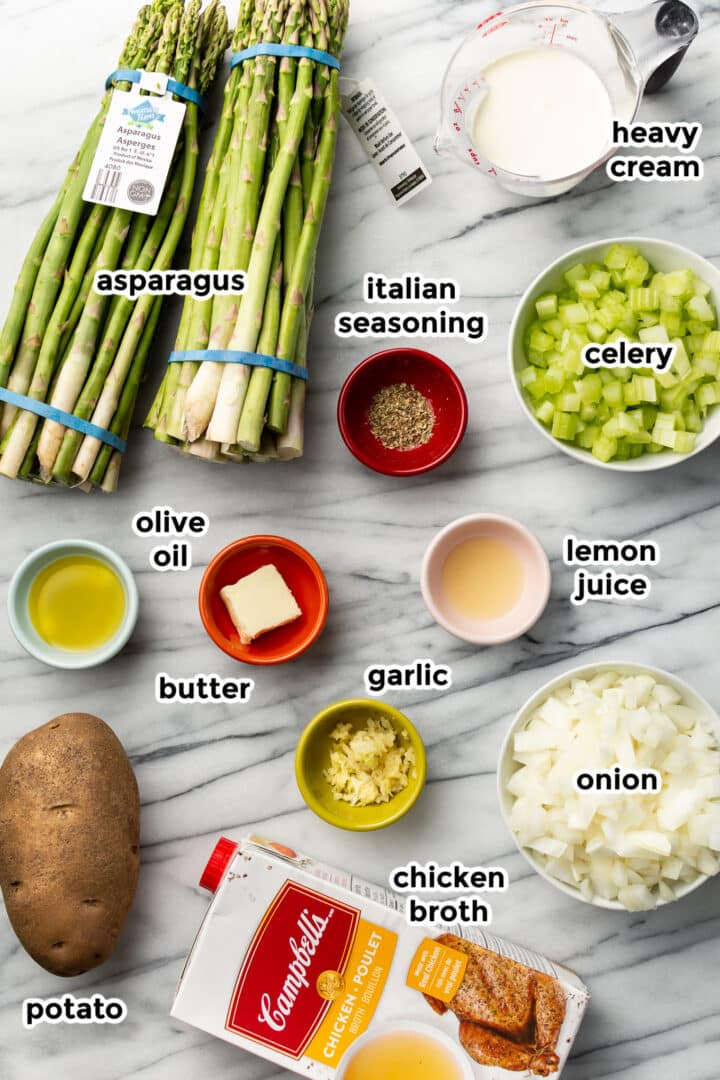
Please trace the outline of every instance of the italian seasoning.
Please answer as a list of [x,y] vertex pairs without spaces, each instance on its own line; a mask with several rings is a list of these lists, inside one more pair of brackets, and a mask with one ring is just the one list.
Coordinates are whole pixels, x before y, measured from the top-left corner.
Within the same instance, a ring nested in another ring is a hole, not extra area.
[[369,422],[372,433],[386,449],[399,450],[409,450],[416,449],[426,444],[431,438],[435,424],[435,416],[431,403],[420,391],[406,383],[399,383],[381,388],[374,397],[369,410]]

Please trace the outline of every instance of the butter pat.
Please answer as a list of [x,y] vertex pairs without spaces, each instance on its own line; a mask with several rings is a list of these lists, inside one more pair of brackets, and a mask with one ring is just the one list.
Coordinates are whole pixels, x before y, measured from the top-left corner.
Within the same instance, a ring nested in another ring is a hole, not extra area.
[[221,596],[243,644],[249,644],[263,634],[292,622],[302,615],[302,611],[280,573],[274,565],[269,564],[239,580],[236,584],[221,589]]

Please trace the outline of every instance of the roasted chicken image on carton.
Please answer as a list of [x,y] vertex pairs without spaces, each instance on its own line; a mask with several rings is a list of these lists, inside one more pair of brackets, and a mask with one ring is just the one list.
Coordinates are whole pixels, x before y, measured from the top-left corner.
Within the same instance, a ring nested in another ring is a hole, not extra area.
[[517,1072],[528,1071],[543,1078],[557,1072],[560,1064],[556,1049],[566,1011],[567,1000],[564,990],[555,979],[451,934],[442,934],[436,939],[440,944],[468,956],[467,968],[459,989],[448,1005],[425,994],[426,999],[435,1012],[442,1015],[451,1010],[460,1022],[459,1041],[471,1058],[480,1064]]

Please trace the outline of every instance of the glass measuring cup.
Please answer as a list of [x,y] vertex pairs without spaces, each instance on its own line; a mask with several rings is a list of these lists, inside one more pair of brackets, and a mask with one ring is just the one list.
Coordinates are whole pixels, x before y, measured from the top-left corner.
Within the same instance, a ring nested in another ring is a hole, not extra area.
[[627,125],[635,118],[644,93],[657,91],[669,80],[699,29],[698,15],[682,0],[657,0],[645,7],[628,12],[604,14],[573,3],[533,1],[494,14],[480,24],[455,53],[445,75],[442,93],[442,123],[435,142],[436,153],[454,155],[470,166],[495,178],[505,189],[531,197],[547,197],[562,194],[586,178],[597,167],[605,162],[613,151],[608,132],[608,147],[601,157],[573,175],[550,178],[508,172],[483,156],[474,143],[472,131],[477,113],[488,91],[482,72],[493,63],[513,53],[541,46],[566,48],[591,67],[601,79],[609,96],[614,118]]

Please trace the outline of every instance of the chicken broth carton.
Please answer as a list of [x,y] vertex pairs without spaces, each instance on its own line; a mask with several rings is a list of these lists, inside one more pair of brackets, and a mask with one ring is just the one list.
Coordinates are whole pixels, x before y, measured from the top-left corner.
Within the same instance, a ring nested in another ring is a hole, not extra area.
[[527,1077],[560,1076],[590,997],[574,972],[474,928],[418,929],[405,923],[403,898],[265,840],[249,838],[238,843],[221,839],[200,882],[214,894],[181,976],[171,1015],[300,1075],[321,1080],[497,1080],[521,1074]]

